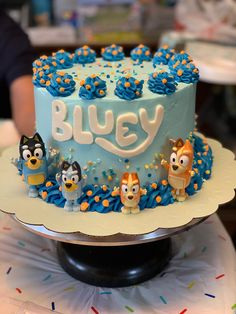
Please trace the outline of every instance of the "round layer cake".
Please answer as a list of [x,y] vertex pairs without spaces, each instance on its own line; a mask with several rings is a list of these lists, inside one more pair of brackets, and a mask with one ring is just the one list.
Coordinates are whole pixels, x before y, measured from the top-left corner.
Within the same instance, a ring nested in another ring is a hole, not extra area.
[[[59,62],[56,53],[50,62],[43,64],[47,57],[43,57],[36,62],[35,67],[43,67],[38,79],[35,75],[40,73],[41,68],[35,70],[34,82],[35,83],[36,128],[48,147],[59,149],[61,158],[70,161],[76,160],[80,165],[83,173],[87,175],[87,185],[98,185],[106,184],[113,187],[118,185],[123,172],[137,172],[141,185],[150,184],[168,175],[160,166],[159,154],[163,154],[168,159],[170,151],[170,139],[182,138],[184,141],[195,128],[195,104],[196,80],[189,80],[181,79],[184,73],[186,61],[177,54],[173,56],[169,63],[165,62],[155,62],[155,56],[148,61],[136,59],[131,54],[131,58],[124,57],[120,60],[106,58],[103,53],[103,58],[90,58],[89,63],[84,62],[78,63],[77,57],[81,55],[76,51],[74,56],[61,51],[62,57]],[[101,90],[95,90],[100,83]],[[91,50],[86,56],[91,56]],[[95,81],[99,81],[96,86]]]

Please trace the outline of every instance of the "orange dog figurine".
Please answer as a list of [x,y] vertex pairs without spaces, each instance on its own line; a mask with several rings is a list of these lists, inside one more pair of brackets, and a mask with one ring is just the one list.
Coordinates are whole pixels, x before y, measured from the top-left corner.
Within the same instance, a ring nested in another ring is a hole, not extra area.
[[121,179],[120,186],[119,188],[114,190],[118,194],[120,194],[120,198],[123,205],[124,205],[121,209],[122,213],[126,214],[130,214],[131,213],[135,214],[140,212],[139,203],[141,195],[146,194],[146,190],[141,188],[140,185],[140,181],[138,176],[137,173],[130,173],[126,172],[122,175]]
[[172,148],[173,152],[170,157],[170,163],[163,159],[161,161],[161,165],[165,167],[168,172],[168,182],[174,189],[172,192],[173,197],[179,201],[184,201],[189,195],[185,192],[185,188],[190,184],[191,177],[194,173],[192,170],[193,159],[194,155],[193,148],[188,138],[185,142],[180,138],[174,142],[174,147]]

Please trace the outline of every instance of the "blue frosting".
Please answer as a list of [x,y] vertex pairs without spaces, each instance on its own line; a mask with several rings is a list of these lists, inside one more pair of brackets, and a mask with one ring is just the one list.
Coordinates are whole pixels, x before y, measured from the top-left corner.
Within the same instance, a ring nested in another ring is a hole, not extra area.
[[174,77],[177,82],[182,82],[187,84],[194,83],[198,82],[199,78],[199,71],[195,66],[193,63],[188,63],[187,65],[183,65],[181,64],[171,69],[171,73]]
[[107,88],[106,86],[106,82],[95,75],[91,75],[84,80],[80,81],[80,85],[81,85],[79,92],[79,96],[83,99],[87,100],[92,99],[105,97]]
[[149,90],[150,90],[154,93],[163,94],[167,94],[167,95],[171,94],[175,92],[177,83],[175,81],[174,77],[172,76],[167,72],[155,72],[149,75],[148,86]]
[[45,56],[41,56],[41,57],[33,62],[33,82],[35,86],[40,87],[44,87],[46,86],[46,82],[50,80],[51,74],[57,70],[58,66],[57,60],[54,58]]
[[[191,196],[201,189],[203,182],[211,177],[211,172],[213,160],[212,151],[209,145],[201,138],[193,134],[189,138],[194,146],[194,156],[193,169],[195,173],[189,185],[185,191]],[[88,211],[95,211],[101,213],[106,213],[111,211],[120,212],[122,206],[119,195],[114,195],[112,189],[105,185],[101,186],[92,184],[84,186],[82,195],[78,200],[78,202],[81,206],[85,204]],[[139,205],[141,210],[148,208],[153,208],[159,206],[166,206],[173,203],[175,201],[172,195],[172,188],[165,179],[159,182],[154,182],[143,187],[147,189],[147,194],[142,196],[141,197]],[[57,206],[63,208],[66,200],[63,197],[58,184],[54,178],[48,178],[45,184],[39,188],[39,193],[46,202],[55,204]],[[50,181],[50,185],[47,185],[48,181]]]
[[95,62],[96,58],[96,52],[92,49],[86,45],[80,48],[76,49],[74,54],[73,61],[75,63],[84,64],[91,63]]
[[156,67],[156,65],[167,65],[169,62],[171,58],[174,54],[174,49],[169,49],[167,45],[162,46],[164,47],[159,48],[155,54],[154,53],[153,62],[153,66]]
[[102,48],[101,53],[102,56],[104,60],[109,61],[119,61],[123,59],[124,59],[125,55],[124,56],[123,48],[121,46],[113,44],[105,48]]
[[73,58],[71,54],[67,52],[62,49],[53,54],[53,58],[54,56],[58,62],[58,69],[65,69],[73,67]]
[[72,76],[63,72],[56,72],[58,73],[53,73],[48,85],[46,83],[46,88],[50,94],[54,96],[58,96],[65,97],[71,95],[75,90],[75,86],[76,84]]
[[169,67],[171,68],[176,67],[181,64],[184,65],[185,65],[190,62],[192,61],[192,60],[191,56],[184,51],[179,52],[181,53],[177,53],[172,56],[168,64]]
[[116,84],[115,93],[119,98],[127,100],[132,100],[141,97],[142,93],[143,85],[144,81],[142,80],[137,80],[136,78],[128,76],[127,76],[119,79]]
[[142,63],[144,61],[151,61],[152,57],[150,50],[148,47],[141,44],[140,45],[136,47],[131,51],[130,55],[132,60],[135,61],[139,61],[137,62]]

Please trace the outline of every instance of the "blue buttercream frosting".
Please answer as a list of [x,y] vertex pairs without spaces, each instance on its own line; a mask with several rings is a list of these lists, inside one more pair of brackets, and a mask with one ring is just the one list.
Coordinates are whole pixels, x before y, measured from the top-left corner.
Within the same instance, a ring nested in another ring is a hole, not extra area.
[[135,61],[139,61],[137,62],[142,63],[144,61],[151,61],[152,57],[152,55],[149,48],[148,47],[141,44],[140,45],[136,47],[132,50],[131,51],[130,55],[132,60]]
[[154,93],[163,94],[167,94],[167,95],[171,94],[175,92],[177,83],[175,81],[174,77],[167,72],[166,72],[160,71],[162,72],[155,72],[149,75],[148,84],[148,88]]
[[80,48],[76,49],[74,54],[73,61],[75,63],[83,64],[92,63],[96,61],[96,52],[92,49],[86,45]]
[[67,52],[62,49],[53,54],[53,58],[54,56],[57,61],[58,61],[58,68],[61,69],[65,69],[73,67],[73,58],[71,54]]
[[79,92],[79,97],[86,100],[98,98],[101,98],[105,96],[107,91],[106,82],[100,78],[96,75],[92,75],[83,80],[81,80],[80,83],[81,86]]
[[156,67],[156,65],[167,65],[169,62],[171,58],[174,54],[174,49],[171,49],[167,46],[169,45],[165,45],[163,46],[157,50],[158,51],[154,54],[153,61],[153,66]]
[[49,83],[50,84],[46,84],[46,88],[50,94],[54,96],[58,96],[65,97],[71,95],[75,90],[75,86],[76,84],[72,76],[63,72],[56,72],[58,73],[53,73]]
[[187,65],[183,65],[181,64],[176,67],[171,69],[171,73],[174,77],[177,82],[180,82],[188,84],[198,82],[199,78],[199,71],[195,66],[193,63],[188,63]]
[[169,61],[168,66],[171,68],[179,66],[180,64],[185,65],[192,61],[192,60],[191,56],[184,51],[179,52],[181,53],[177,53],[173,55]]
[[101,54],[104,60],[109,61],[119,61],[123,59],[124,59],[125,55],[121,46],[113,44],[107,47],[103,48],[102,47]]
[[[191,196],[201,189],[204,180],[208,180],[210,178],[211,174],[213,160],[212,151],[210,147],[205,140],[192,133],[189,139],[190,139],[194,147],[194,153],[193,170],[195,173],[189,185],[186,189],[186,192]],[[109,186],[105,185],[102,186],[89,184],[83,188],[83,193],[77,202],[82,205],[80,206],[86,205],[86,209],[89,211],[95,211],[101,213],[106,213],[111,211],[120,212],[122,206],[119,195],[114,194],[113,190]],[[141,210],[148,208],[154,208],[160,206],[166,206],[173,203],[175,201],[172,195],[172,188],[168,183],[166,179],[159,182],[154,182],[143,187],[147,190],[146,195],[142,195],[139,204]],[[60,190],[58,184],[54,178],[48,178],[45,184],[39,188],[39,193],[46,202],[55,204],[57,206],[63,208],[65,203],[65,200]],[[47,184],[49,180],[51,184]]]
[[33,82],[35,86],[40,87],[44,87],[46,86],[46,82],[49,81],[52,74],[54,72],[58,69],[58,64],[56,59],[52,57],[42,56],[41,57],[33,62]]
[[117,80],[115,91],[115,95],[122,99],[128,100],[132,100],[141,97],[142,93],[143,85],[144,81],[142,80],[137,80],[136,78],[128,76],[120,78],[118,81]]

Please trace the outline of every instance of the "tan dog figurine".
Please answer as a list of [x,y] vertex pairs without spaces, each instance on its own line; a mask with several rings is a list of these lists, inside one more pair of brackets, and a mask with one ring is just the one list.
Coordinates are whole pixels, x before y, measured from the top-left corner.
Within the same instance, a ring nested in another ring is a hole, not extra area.
[[115,193],[120,195],[121,203],[124,205],[121,209],[122,213],[126,214],[130,214],[131,213],[135,214],[140,212],[139,204],[140,198],[142,195],[146,194],[146,190],[141,188],[140,185],[140,181],[137,173],[130,173],[126,172],[122,175],[120,183],[120,187],[114,190]]
[[194,155],[193,148],[188,138],[185,142],[180,138],[176,141],[174,141],[174,146],[172,149],[173,151],[170,157],[170,163],[163,159],[161,161],[161,165],[165,167],[168,172],[168,182],[174,189],[172,192],[173,197],[179,201],[183,201],[189,196],[185,191],[186,187],[190,184],[191,177],[194,173],[192,170],[193,159]]

